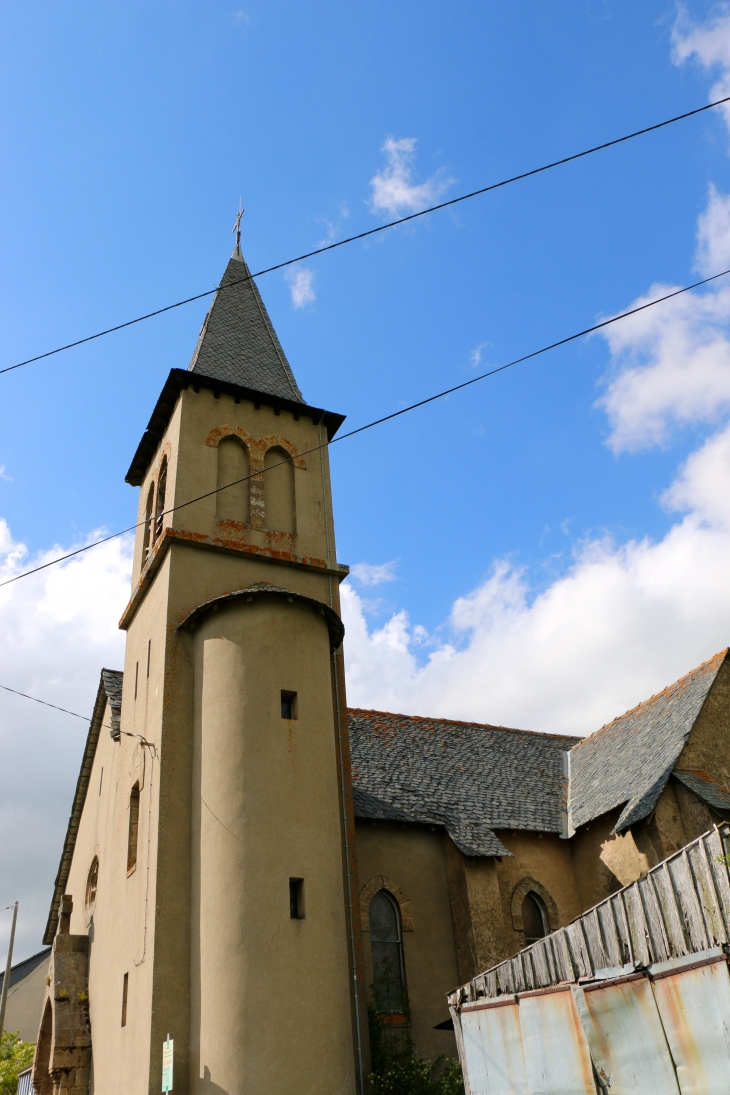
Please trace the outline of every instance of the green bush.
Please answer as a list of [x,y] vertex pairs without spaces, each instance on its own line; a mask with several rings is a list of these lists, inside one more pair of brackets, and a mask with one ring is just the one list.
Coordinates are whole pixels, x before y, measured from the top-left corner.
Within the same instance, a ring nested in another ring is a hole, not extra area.
[[26,1042],[21,1040],[18,1033],[4,1032],[0,1041],[0,1095],[16,1095],[18,1083],[18,1074],[31,1065],[33,1061],[35,1046],[32,1042]]
[[384,1023],[374,1003],[369,1003],[368,1008],[368,1021],[370,1037],[372,1071],[369,1077],[369,1095],[464,1095],[464,1088],[460,1064],[457,1060],[440,1058],[434,1063],[415,1054],[410,1033],[410,1016],[407,1006],[404,1006],[404,1026],[393,1026]]

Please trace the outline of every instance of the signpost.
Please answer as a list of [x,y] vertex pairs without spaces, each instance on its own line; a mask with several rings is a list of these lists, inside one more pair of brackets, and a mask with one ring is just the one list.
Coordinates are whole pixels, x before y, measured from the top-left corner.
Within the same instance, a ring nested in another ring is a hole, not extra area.
[[162,1092],[167,1093],[173,1091],[173,1040],[168,1032],[167,1040],[163,1042],[162,1071]]

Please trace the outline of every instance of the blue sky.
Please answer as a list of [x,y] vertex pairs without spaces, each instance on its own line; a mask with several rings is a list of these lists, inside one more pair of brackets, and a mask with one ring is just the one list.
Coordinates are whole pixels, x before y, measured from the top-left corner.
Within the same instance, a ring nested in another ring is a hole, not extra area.
[[[427,194],[456,195],[700,105],[730,69],[728,13],[710,5],[569,0],[560,3],[252,2],[38,3],[4,4],[0,45],[1,367],[215,285],[227,263],[239,196],[244,203],[243,249],[254,270],[414,209]],[[332,449],[339,557],[356,568],[346,603],[350,699],[359,704],[586,734],[726,644],[730,575],[723,561],[728,522],[706,501],[726,491],[727,331],[730,303],[717,290],[705,312],[668,310],[658,323],[571,345]],[[305,397],[358,425],[627,308],[655,283],[681,286],[730,255],[728,128],[716,111],[304,263],[298,274],[311,299],[297,301],[291,277],[275,272],[258,282]],[[122,480],[167,372],[188,364],[207,305],[204,301],[0,378],[0,517],[6,524],[0,555],[8,574],[48,552],[133,523],[137,493]],[[53,586],[30,579],[0,599],[5,638],[1,683],[89,712],[101,664],[122,663],[116,620],[126,595],[128,555],[121,544],[81,569],[61,568]],[[6,869],[35,911],[22,946],[33,951],[73,789],[84,730],[7,695],[0,705],[6,776],[0,787],[0,825],[31,836]],[[13,796],[30,763],[37,780],[37,805]],[[402,183],[401,204],[376,203],[384,179]]]

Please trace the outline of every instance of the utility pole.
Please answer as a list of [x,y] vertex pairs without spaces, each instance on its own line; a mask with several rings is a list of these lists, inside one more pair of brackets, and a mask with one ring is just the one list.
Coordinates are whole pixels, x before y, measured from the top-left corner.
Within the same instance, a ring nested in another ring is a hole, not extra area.
[[13,915],[4,980],[3,981],[2,994],[0,998],[0,1038],[2,1038],[4,1027],[5,1014],[12,962],[12,956],[13,950],[18,908],[18,902],[16,901],[13,907]]

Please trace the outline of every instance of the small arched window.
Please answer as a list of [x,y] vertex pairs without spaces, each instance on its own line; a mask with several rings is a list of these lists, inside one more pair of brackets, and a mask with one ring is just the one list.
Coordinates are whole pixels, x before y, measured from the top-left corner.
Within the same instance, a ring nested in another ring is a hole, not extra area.
[[154,500],[155,484],[153,480],[150,485],[147,497],[145,512],[145,518],[143,540],[143,564],[147,558],[153,538],[153,531],[152,524]]
[[522,903],[522,916],[525,939],[525,945],[527,946],[545,937],[550,929],[546,910],[541,898],[533,891],[529,891],[525,896]]
[[94,856],[88,874],[85,895],[85,906],[88,912],[93,910],[96,900],[98,884],[99,860],[97,856]]
[[[249,482],[245,480],[249,473],[249,463],[247,450],[238,437],[233,435],[222,438],[218,446],[218,455],[216,509],[218,518],[245,523],[249,521]],[[236,484],[231,487],[226,484]]]
[[156,540],[161,534],[164,521],[167,469],[167,456],[162,461],[158,482],[156,503],[155,510],[155,516],[154,539]]
[[294,464],[290,455],[283,448],[273,447],[265,452],[264,465],[264,483],[265,527],[274,531],[295,533]]
[[136,867],[137,857],[139,819],[140,790],[139,783],[135,783],[130,793],[129,812],[128,849],[127,870],[129,874]]
[[400,914],[397,902],[390,893],[381,889],[372,898],[369,908],[369,917],[373,974],[373,993],[377,1010],[382,1014],[404,1014],[406,1004],[404,966]]

